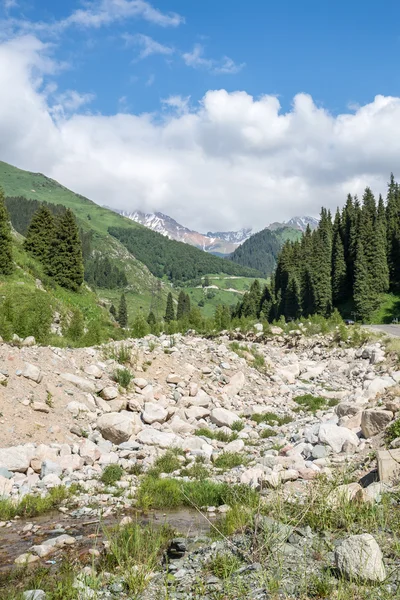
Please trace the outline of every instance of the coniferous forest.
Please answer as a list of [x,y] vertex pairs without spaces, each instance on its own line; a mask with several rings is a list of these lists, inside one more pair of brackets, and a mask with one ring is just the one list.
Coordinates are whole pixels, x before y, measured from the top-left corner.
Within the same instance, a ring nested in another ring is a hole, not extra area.
[[314,314],[329,316],[334,309],[349,306],[357,319],[368,320],[373,312],[380,305],[382,294],[389,291],[396,292],[400,289],[400,189],[392,174],[385,202],[381,196],[376,200],[370,188],[366,188],[361,200],[348,194],[346,203],[342,210],[337,209],[334,218],[326,208],[321,209],[319,227],[313,231],[308,227],[300,240],[285,243],[279,255],[276,270],[270,287],[262,292],[255,283],[235,310],[236,316],[259,316],[270,321],[283,316],[287,319],[293,319]]

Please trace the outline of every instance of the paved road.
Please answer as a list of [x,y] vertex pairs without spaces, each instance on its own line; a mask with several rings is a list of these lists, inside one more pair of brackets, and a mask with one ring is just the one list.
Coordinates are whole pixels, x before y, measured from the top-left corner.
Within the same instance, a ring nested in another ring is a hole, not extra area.
[[398,325],[392,324],[389,324],[385,325],[369,325],[363,326],[369,329],[376,331],[380,331],[394,337],[400,337],[400,324]]

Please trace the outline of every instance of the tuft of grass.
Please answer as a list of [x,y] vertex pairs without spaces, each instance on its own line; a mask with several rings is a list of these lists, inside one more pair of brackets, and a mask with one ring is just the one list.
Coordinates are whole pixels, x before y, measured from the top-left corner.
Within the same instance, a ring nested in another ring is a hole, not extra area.
[[158,479],[151,476],[146,476],[142,481],[137,493],[137,504],[139,508],[151,508],[158,509],[175,508],[184,506],[197,507],[242,504],[250,506],[254,506],[258,504],[258,494],[247,486],[241,485],[237,485],[231,486],[225,483],[217,483],[206,479],[199,481],[181,481],[174,479],[167,478],[163,479]]
[[294,401],[300,406],[294,411],[297,412],[303,409],[314,413],[323,408],[336,406],[340,401],[336,399],[332,399],[328,400],[323,397],[318,397],[311,394],[306,394],[301,396],[294,398]]
[[263,423],[270,425],[276,424],[279,426],[290,423],[293,420],[288,416],[280,416],[274,413],[270,412],[259,414],[253,414],[250,418],[258,424]]
[[129,369],[125,368],[119,368],[114,371],[113,376],[114,381],[117,383],[122,387],[126,389],[128,388],[133,378],[133,375]]
[[392,422],[388,427],[385,432],[385,439],[387,444],[389,444],[394,440],[399,437],[400,437],[400,419],[398,419]]
[[260,438],[263,439],[265,439],[276,436],[277,434],[274,430],[268,427],[266,428],[264,428],[260,434]]
[[239,432],[243,430],[245,426],[245,424],[239,419],[232,424],[231,429],[232,431]]
[[246,466],[249,462],[248,457],[240,453],[236,452],[226,452],[219,455],[214,462],[215,467],[226,471],[241,465]]
[[116,482],[120,480],[124,473],[123,468],[119,465],[115,464],[111,464],[106,466],[102,473],[101,478],[100,477],[101,482],[108,486],[113,486]]
[[219,430],[213,430],[206,428],[201,428],[195,431],[195,436],[202,436],[219,441],[224,442],[230,442],[238,439],[238,435],[236,431],[232,431],[231,435]]
[[179,469],[182,465],[181,461],[179,460],[178,456],[183,454],[183,451],[177,448],[169,450],[163,455],[157,458],[154,463],[152,467],[148,472],[148,474],[154,477],[158,477],[161,473],[165,473],[169,474]]
[[144,590],[152,574],[159,565],[161,557],[173,537],[173,530],[166,525],[155,527],[151,525],[144,526],[136,521],[125,526],[110,530],[107,534],[109,544],[109,548],[101,566],[108,571],[119,570],[123,576],[127,590],[135,595]]
[[14,518],[17,516],[28,518],[41,515],[56,509],[62,502],[70,498],[77,492],[77,485],[73,485],[68,488],[64,486],[57,486],[53,488],[44,496],[36,496],[29,494],[25,495],[21,500],[16,503],[6,498],[0,499],[0,520],[6,521]]
[[231,553],[224,553],[220,552],[222,553],[217,553],[215,557],[210,561],[209,565],[210,569],[216,577],[223,579],[227,579],[231,577],[240,567],[242,563],[238,557]]
[[197,456],[194,462],[189,466],[181,470],[181,476],[184,476],[199,480],[204,480],[210,475],[209,470],[205,465],[205,458],[201,456]]

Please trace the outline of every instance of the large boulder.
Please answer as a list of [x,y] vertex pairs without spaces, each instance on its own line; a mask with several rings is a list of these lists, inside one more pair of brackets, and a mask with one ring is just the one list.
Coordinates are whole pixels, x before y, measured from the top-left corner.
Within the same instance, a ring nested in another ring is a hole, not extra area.
[[325,423],[320,426],[318,436],[321,443],[329,445],[335,453],[341,452],[345,443],[347,442],[357,447],[359,444],[359,437],[352,431],[344,427],[340,427],[331,423]]
[[79,447],[79,454],[86,464],[90,465],[100,458],[101,452],[97,445],[89,439],[85,439],[80,442]]
[[361,429],[363,434],[365,438],[369,438],[374,436],[384,431],[393,418],[393,413],[390,411],[378,408],[374,408],[362,411],[361,422]]
[[374,537],[369,534],[363,534],[359,535],[354,535],[345,540],[336,548],[335,555],[336,566],[344,575],[353,580],[360,580],[372,582],[381,582],[385,580],[386,576],[385,567],[383,563],[382,553]]
[[[97,421],[97,427],[101,433],[104,439],[108,440],[115,444],[119,444],[129,440],[134,431],[132,419],[126,417],[126,410],[119,413],[114,412],[103,414]],[[131,413],[133,417],[135,413]]]
[[198,420],[206,417],[210,415],[210,410],[201,406],[191,406],[185,410],[185,412],[187,419],[192,420]]
[[381,482],[393,484],[397,484],[400,480],[400,449],[393,449],[389,450],[378,450],[377,455],[378,468],[379,478]]
[[26,472],[30,465],[31,460],[35,455],[35,448],[31,445],[20,445],[7,448],[0,448],[0,466],[14,472]]
[[237,414],[233,412],[223,408],[216,408],[212,410],[210,418],[212,423],[220,427],[226,426],[231,427],[236,421],[240,420]]
[[64,373],[60,375],[63,380],[73,385],[82,391],[95,394],[96,392],[96,386],[94,382],[90,380],[86,379],[70,373]]
[[117,388],[116,388],[112,386],[106,386],[101,392],[101,396],[105,401],[109,401],[113,400],[117,398],[119,394]]
[[326,499],[326,505],[330,508],[338,508],[354,499],[362,490],[361,484],[355,483],[350,483],[341,485],[332,490],[328,495]]
[[151,402],[146,402],[144,406],[144,410],[142,414],[142,418],[145,423],[150,425],[156,422],[163,423],[167,420],[168,416],[168,412],[165,408],[158,404]]
[[141,443],[145,445],[151,445],[158,446],[162,448],[167,448],[177,446],[180,440],[178,436],[172,433],[164,432],[149,427],[142,430],[137,436],[137,440]]

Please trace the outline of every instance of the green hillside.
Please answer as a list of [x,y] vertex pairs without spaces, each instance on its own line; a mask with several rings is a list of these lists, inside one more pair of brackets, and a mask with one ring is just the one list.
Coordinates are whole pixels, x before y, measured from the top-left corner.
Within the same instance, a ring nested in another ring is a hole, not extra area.
[[[211,255],[190,246],[170,240],[74,192],[42,174],[28,172],[0,161],[0,185],[5,190],[8,206],[22,204],[21,198],[33,200],[69,208],[74,212],[80,229],[89,234],[92,255],[108,257],[112,264],[125,272],[128,284],[124,289],[126,296],[130,318],[141,309],[146,315],[151,306],[162,317],[167,295],[172,286],[165,280],[187,279],[207,273],[223,273],[246,276],[250,275],[257,276],[256,272]],[[122,290],[100,288],[97,292],[106,305],[117,304]],[[124,243],[128,237],[131,243],[125,245],[115,236],[109,235],[109,230],[124,232]],[[18,211],[10,211],[13,224],[20,233],[24,233],[21,223],[17,224]],[[173,276],[170,268],[171,262],[175,265],[179,263],[180,274],[178,278]],[[168,256],[168,265],[161,264],[164,256]],[[190,273],[184,272],[190,263]],[[221,297],[220,302],[224,301],[226,297]]]
[[237,248],[230,257],[230,260],[242,266],[255,269],[262,273],[265,277],[269,277],[273,272],[276,266],[277,258],[283,245],[287,241],[293,241],[298,240],[301,236],[301,232],[288,227],[284,227],[273,231],[266,229],[260,231],[253,235]]

